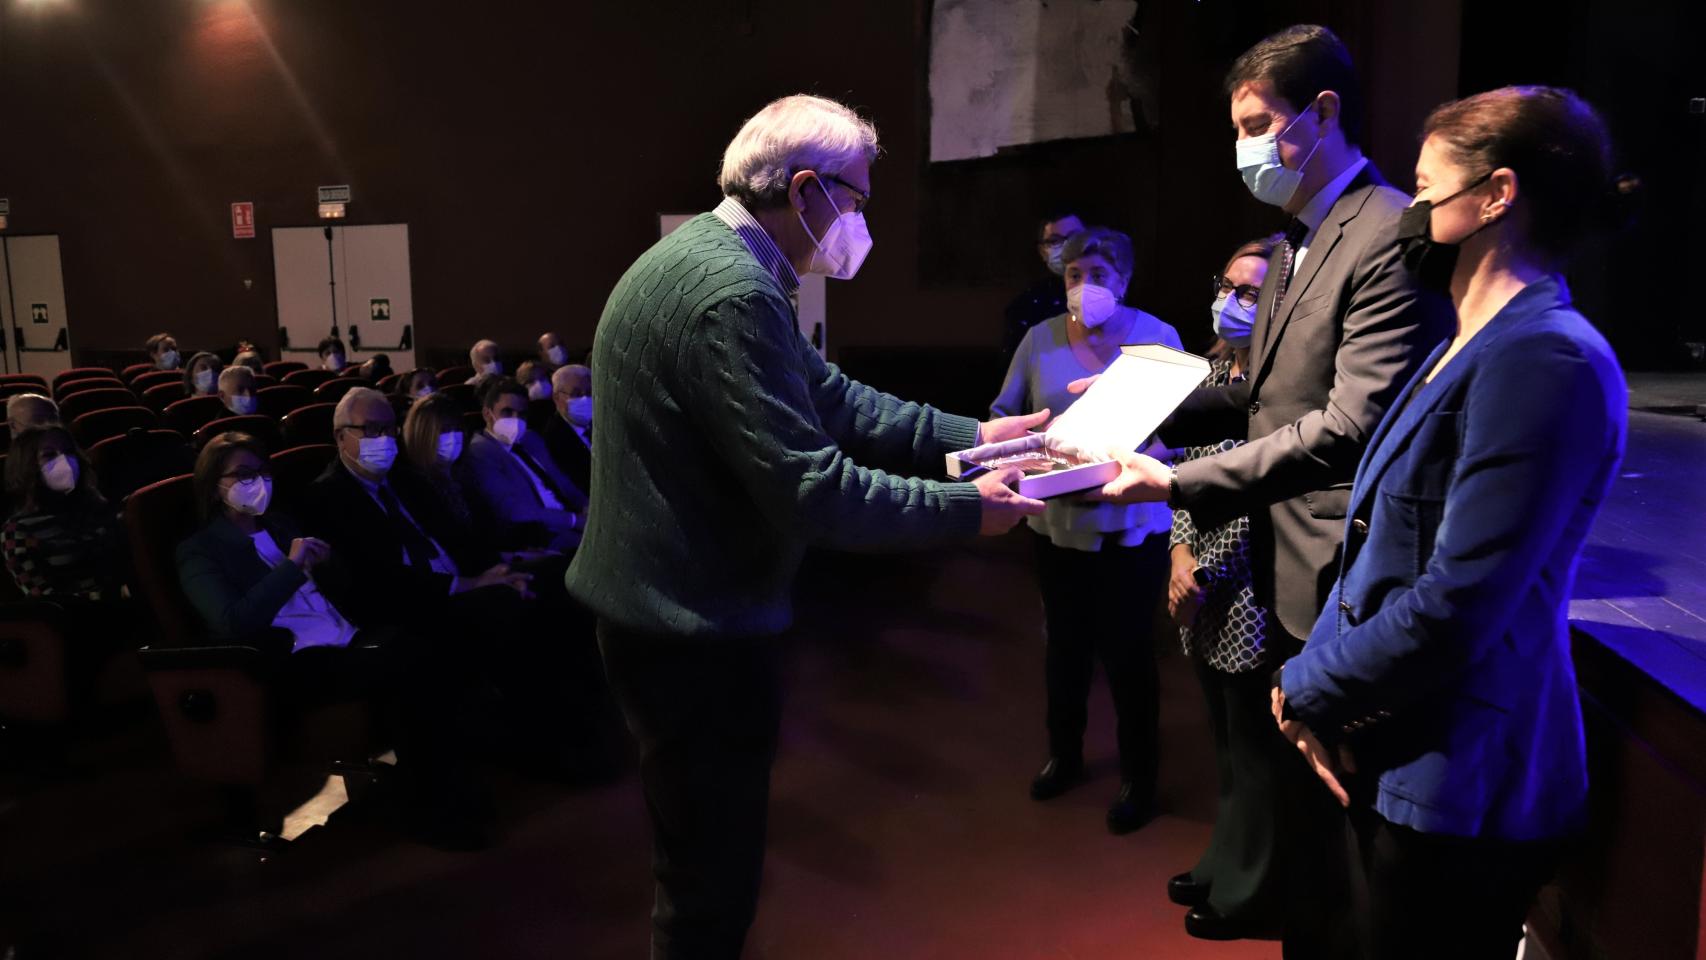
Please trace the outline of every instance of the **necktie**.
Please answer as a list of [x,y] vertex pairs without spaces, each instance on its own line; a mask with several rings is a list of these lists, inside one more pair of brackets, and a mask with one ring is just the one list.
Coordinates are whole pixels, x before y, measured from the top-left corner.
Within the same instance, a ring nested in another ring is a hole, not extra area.
[[437,550],[421,529],[403,513],[394,495],[387,484],[381,484],[377,489],[379,498],[391,521],[402,541],[410,566],[423,569],[429,568],[437,555]]
[[518,442],[511,449],[527,468],[532,471],[566,509],[571,501],[553,480],[550,473],[545,470]]
[[1273,301],[1273,310],[1276,314],[1287,292],[1292,276],[1296,253],[1308,231],[1308,226],[1295,217],[1289,220],[1285,229],[1281,247],[1282,251],[1281,268]]

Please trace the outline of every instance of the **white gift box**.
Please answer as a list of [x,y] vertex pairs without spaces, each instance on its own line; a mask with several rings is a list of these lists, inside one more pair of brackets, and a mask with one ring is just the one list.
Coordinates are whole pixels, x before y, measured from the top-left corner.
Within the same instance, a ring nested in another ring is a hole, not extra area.
[[1135,451],[1211,372],[1208,360],[1156,342],[1121,346],[1121,354],[1081,397],[1042,432],[1003,442],[986,444],[946,455],[947,473],[955,479],[971,479],[986,470],[982,461],[1043,449],[1088,463],[1020,478],[1017,490],[1025,496],[1041,499],[1102,486],[1119,475],[1120,465],[1111,455],[1116,451]]

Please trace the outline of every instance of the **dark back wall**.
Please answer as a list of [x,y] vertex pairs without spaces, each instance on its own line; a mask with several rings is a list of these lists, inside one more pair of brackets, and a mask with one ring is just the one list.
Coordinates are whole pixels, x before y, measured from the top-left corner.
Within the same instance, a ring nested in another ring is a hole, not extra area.
[[[718,200],[714,181],[721,149],[744,117],[773,97],[803,89],[848,100],[876,120],[887,154],[874,173],[873,254],[856,281],[830,284],[830,348],[994,347],[1001,304],[1037,270],[1029,236],[1036,207],[1057,196],[1081,197],[1097,218],[1132,231],[1140,249],[1133,298],[1198,340],[1206,331],[1205,279],[1241,239],[1277,227],[1279,214],[1250,200],[1234,173],[1221,74],[1232,57],[1268,30],[1295,20],[1321,20],[1340,30],[1387,98],[1371,119],[1370,150],[1396,182],[1407,181],[1419,116],[1456,85],[1456,5],[1430,5],[1426,17],[1372,1],[1145,5],[1139,30],[1155,84],[1154,129],[1147,134],[1045,145],[981,162],[928,165],[928,2],[896,0],[847,6],[762,0],[551,5],[498,1],[464,5],[378,0],[80,0],[76,4],[4,5],[0,42],[1,195],[13,199],[13,231],[59,233],[75,342],[83,353],[130,348],[155,329],[172,329],[187,347],[276,340],[269,229],[314,223],[316,184],[352,184],[351,223],[409,223],[418,339],[430,356],[457,354],[482,335],[519,349],[548,327],[586,345],[612,282],[656,234],[656,212],[705,210]],[[258,238],[232,240],[228,204],[255,201]]]

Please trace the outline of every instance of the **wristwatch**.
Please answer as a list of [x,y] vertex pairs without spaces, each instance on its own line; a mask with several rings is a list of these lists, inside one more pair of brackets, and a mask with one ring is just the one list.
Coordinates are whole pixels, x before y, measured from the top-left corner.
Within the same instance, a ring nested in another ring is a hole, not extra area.
[[1177,502],[1180,493],[1177,473],[1176,469],[1170,469],[1168,477],[1167,499],[1166,502],[1169,507],[1173,507]]

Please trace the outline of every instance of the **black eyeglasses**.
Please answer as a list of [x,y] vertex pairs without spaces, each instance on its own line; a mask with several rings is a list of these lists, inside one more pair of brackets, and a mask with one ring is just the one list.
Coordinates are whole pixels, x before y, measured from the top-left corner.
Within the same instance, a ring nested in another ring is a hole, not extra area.
[[234,479],[240,483],[246,483],[258,478],[272,478],[272,471],[269,465],[260,467],[246,467],[221,474],[222,478]]
[[1230,295],[1234,296],[1240,304],[1248,308],[1253,308],[1258,302],[1261,289],[1259,285],[1244,284],[1234,285],[1226,276],[1220,275],[1213,278],[1212,283],[1212,296],[1216,299]]
[[398,433],[397,423],[393,422],[377,422],[361,424],[346,424],[337,428],[359,431],[364,438],[375,439],[384,436],[396,437]]
[[863,191],[834,174],[822,174],[823,178],[844,188],[855,196],[854,212],[861,214],[870,201],[870,192]]

